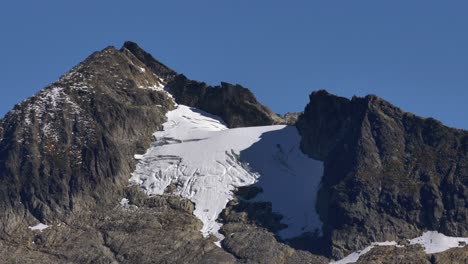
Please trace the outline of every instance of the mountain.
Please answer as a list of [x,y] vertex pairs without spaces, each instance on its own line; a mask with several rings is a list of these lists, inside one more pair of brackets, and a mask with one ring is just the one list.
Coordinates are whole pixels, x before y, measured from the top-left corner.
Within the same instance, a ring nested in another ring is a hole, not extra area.
[[351,100],[330,95],[325,90],[311,93],[310,101],[298,123],[298,128],[303,138],[301,144],[304,151],[312,157],[324,161],[325,166],[321,189],[318,195],[317,209],[321,217],[326,224],[324,228],[325,237],[332,244],[329,254],[339,256],[340,252],[359,249],[373,241],[389,241],[414,237],[426,230],[435,230],[451,236],[468,236],[468,189],[468,132],[447,127],[432,118],[421,118],[405,112],[372,94],[363,98],[355,97]]
[[121,49],[110,47],[95,53],[34,96],[16,105],[0,122],[0,263],[328,263],[334,259],[342,259],[340,263],[467,263],[468,213],[468,132],[447,127],[435,120],[414,116],[373,95],[349,100],[321,91],[313,92],[304,112],[279,116],[257,101],[254,95],[241,85],[224,83],[216,87],[189,79],[159,62],[133,42],[125,42]]

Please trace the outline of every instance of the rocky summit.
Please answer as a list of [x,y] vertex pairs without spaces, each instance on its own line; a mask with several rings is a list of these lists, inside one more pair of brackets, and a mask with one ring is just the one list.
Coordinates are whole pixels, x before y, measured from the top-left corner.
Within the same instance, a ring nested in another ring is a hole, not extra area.
[[122,48],[108,47],[91,55],[55,82],[17,105],[0,120],[0,263],[343,263],[468,263],[468,132],[446,126],[431,118],[422,118],[406,112],[374,95],[349,99],[330,94],[324,90],[312,92],[309,103],[301,113],[276,114],[257,100],[250,90],[238,84],[221,83],[215,86],[189,79],[160,62],[133,42],[125,42]]

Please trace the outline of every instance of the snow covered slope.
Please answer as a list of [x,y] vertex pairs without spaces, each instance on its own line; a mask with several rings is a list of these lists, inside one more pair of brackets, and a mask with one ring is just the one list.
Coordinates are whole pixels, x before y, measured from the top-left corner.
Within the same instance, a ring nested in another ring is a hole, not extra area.
[[140,161],[130,181],[141,186],[149,196],[162,194],[171,183],[177,186],[175,193],[189,199],[195,203],[195,214],[204,224],[202,231],[205,236],[212,234],[222,238],[218,232],[220,225],[216,220],[228,202],[232,199],[234,188],[255,184],[265,190],[253,200],[262,201],[271,201],[273,210],[283,215],[283,222],[289,226],[279,233],[284,238],[295,237],[306,231],[313,231],[321,228],[321,223],[315,210],[316,196],[323,170],[323,164],[304,155],[299,148],[300,137],[295,127],[283,126],[282,125],[228,129],[223,122],[217,117],[187,106],[180,105],[166,115],[168,119],[164,126],[164,130],[154,134],[157,140],[145,155],[135,155]]

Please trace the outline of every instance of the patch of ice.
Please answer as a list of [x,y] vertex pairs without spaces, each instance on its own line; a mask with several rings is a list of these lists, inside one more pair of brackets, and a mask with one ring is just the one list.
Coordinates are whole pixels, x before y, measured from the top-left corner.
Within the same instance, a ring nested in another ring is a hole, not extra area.
[[120,202],[121,207],[125,208],[129,206],[129,200],[126,198],[122,198],[122,200]]
[[50,226],[40,223],[34,226],[29,226],[28,228],[33,231],[42,231],[48,228]]
[[134,157],[136,160],[139,160],[143,159],[144,155],[141,155],[135,154]]
[[167,113],[167,121],[164,125],[164,130],[155,133],[156,141],[150,149],[144,154],[130,180],[133,184],[139,184],[148,195],[162,195],[167,186],[173,183],[177,186],[176,193],[195,202],[195,215],[204,222],[202,233],[206,236],[213,234],[222,238],[218,231],[221,226],[216,220],[229,201],[234,198],[233,191],[238,187],[256,184],[263,188],[264,192],[254,199],[258,201],[271,201],[273,210],[284,216],[283,222],[289,226],[280,232],[281,237],[288,238],[300,235],[304,232],[312,232],[321,228],[321,223],[315,210],[316,195],[323,170],[323,164],[302,154],[299,147],[300,137],[295,127],[281,126],[283,125],[229,129],[218,117],[180,104],[176,109]]
[[468,244],[468,238],[458,237],[450,237],[435,231],[427,231],[421,236],[410,240],[410,244],[419,244],[424,247],[427,254],[430,254],[442,252],[452,248],[461,247]]

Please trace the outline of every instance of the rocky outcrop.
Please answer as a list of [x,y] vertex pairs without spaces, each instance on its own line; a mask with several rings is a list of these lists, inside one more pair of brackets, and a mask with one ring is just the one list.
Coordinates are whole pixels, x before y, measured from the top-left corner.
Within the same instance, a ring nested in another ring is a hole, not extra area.
[[128,188],[124,195],[130,200],[129,204],[122,206],[117,206],[103,213],[94,213],[86,217],[63,222],[52,226],[43,231],[28,231],[7,241],[0,239],[0,263],[100,263],[104,264],[113,263],[188,263],[238,263],[235,258],[215,245],[212,239],[204,239],[199,230],[203,224],[192,213],[194,206],[191,202],[175,196],[167,197],[155,197],[149,198],[137,188]]
[[151,134],[158,129],[165,120],[165,112],[174,107],[171,99],[163,92],[159,92],[156,88],[162,85],[159,79],[141,62],[133,56],[119,51],[111,46],[99,52],[96,52],[60,79],[37,94],[17,105],[7,114],[2,122],[2,139],[0,143],[0,199],[2,234],[6,235],[24,221],[30,224],[36,221],[51,223],[58,221],[74,213],[86,212],[98,206],[117,203],[121,187],[127,184],[128,177],[134,168],[133,154],[144,152],[151,141]]
[[135,43],[130,41],[126,41],[121,49],[122,52],[126,54],[130,54],[135,57],[149,68],[149,69],[166,83],[171,82],[178,74],[173,70],[168,67],[157,60],[150,54],[145,51]]
[[416,263],[421,264],[464,264],[468,263],[468,248],[456,248],[448,250],[444,252],[433,254],[426,254],[421,246],[417,245],[403,247],[385,246],[374,247],[370,252],[360,257],[356,264],[366,264],[370,263],[374,264],[412,264]]
[[281,223],[282,216],[277,214],[272,211],[272,204],[269,202],[254,202],[248,201],[261,191],[256,187],[241,187],[236,193],[241,198],[232,200],[221,214],[219,219],[224,223],[220,231],[225,237],[221,244],[225,250],[244,262],[249,263],[282,264],[300,264],[304,263],[329,264],[329,259],[319,255],[313,254],[307,250],[299,249],[297,243],[282,240],[275,235],[277,231],[283,229],[288,226]]
[[309,103],[299,119],[297,126],[302,136],[302,149],[313,158],[324,161],[325,168],[318,200],[317,208],[324,225],[323,231],[329,245],[328,255],[336,257],[341,257],[353,250],[362,248],[374,241],[388,241],[419,236],[423,230],[435,230],[451,236],[468,236],[468,132],[447,127],[432,118],[422,118],[406,112],[375,96],[354,97],[350,100],[329,94],[325,91],[319,91],[311,94]]
[[282,116],[282,117],[287,125],[295,125],[299,117],[302,113],[300,112],[287,112],[287,113]]
[[259,103],[251,92],[247,89],[239,85],[234,85],[222,82],[220,86],[209,86],[203,82],[191,81],[182,75],[178,75],[174,80],[166,86],[178,103],[197,108],[218,116],[222,118],[230,128],[237,127],[260,126],[264,125],[281,124],[285,121],[279,116],[275,114],[268,108]]

